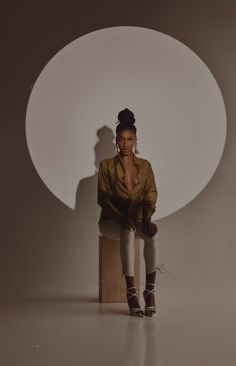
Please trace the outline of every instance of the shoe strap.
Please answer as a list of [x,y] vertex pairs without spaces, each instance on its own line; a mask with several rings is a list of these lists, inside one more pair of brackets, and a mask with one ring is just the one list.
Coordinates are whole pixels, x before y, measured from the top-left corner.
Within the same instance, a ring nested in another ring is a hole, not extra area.
[[145,306],[145,310],[152,310],[152,309],[156,310],[156,305],[152,305],[154,306]]
[[[144,288],[146,289],[143,291],[143,295],[146,300],[146,297],[151,294],[155,295],[155,287],[153,289]],[[146,285],[154,285],[154,286],[156,285],[152,283],[146,283]]]
[[164,264],[161,264],[157,266],[156,269],[161,273],[163,273],[163,268],[169,275],[173,275],[165,268]]
[[144,294],[144,298],[145,297],[152,293],[153,294],[155,294],[155,289],[149,290],[150,289],[146,289],[145,288],[144,293],[145,291],[149,293]]
[[136,314],[141,312],[142,316],[141,314],[141,317],[144,317],[145,314],[141,307],[137,307],[135,308],[130,308],[130,313],[132,316],[136,316]]
[[128,296],[128,299],[132,297],[132,296],[136,296],[137,298],[137,294],[135,293],[134,293],[127,291],[131,294]]
[[129,294],[128,299],[132,297],[133,296],[139,297],[137,295],[137,292],[134,293],[128,290],[136,287],[134,286],[130,287],[127,287],[127,291],[130,295]]

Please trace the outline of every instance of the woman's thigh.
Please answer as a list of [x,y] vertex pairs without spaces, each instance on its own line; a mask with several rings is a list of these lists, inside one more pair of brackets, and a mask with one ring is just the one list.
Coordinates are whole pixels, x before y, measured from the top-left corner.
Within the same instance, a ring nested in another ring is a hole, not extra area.
[[[123,229],[121,225],[115,220],[104,220],[99,223],[99,229],[102,235],[109,238],[116,240],[120,240],[121,232],[123,230],[127,230],[127,228]],[[142,221],[137,221],[136,223],[135,238],[145,239],[143,240],[148,241],[149,241],[153,239],[157,234],[153,237],[151,238],[145,235],[142,230]]]
[[117,221],[113,220],[104,220],[99,223],[99,229],[101,234],[106,237],[110,238],[114,240],[120,240],[120,235],[122,227]]

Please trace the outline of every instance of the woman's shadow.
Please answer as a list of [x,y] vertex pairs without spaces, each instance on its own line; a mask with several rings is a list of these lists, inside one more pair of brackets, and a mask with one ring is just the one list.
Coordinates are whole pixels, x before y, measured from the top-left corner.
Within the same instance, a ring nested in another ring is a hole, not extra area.
[[[77,242],[73,244],[76,246],[74,252],[77,257],[77,262],[78,266],[76,270],[78,276],[82,283],[86,285],[97,284],[99,283],[99,235],[101,235],[99,231],[98,224],[101,208],[97,203],[97,198],[98,168],[101,160],[114,156],[115,154],[114,135],[112,129],[106,126],[102,126],[97,132],[98,141],[94,147],[94,158],[95,174],[80,180],[76,193],[75,213],[73,222],[74,226],[74,232]],[[86,156],[84,162],[86,165]]]

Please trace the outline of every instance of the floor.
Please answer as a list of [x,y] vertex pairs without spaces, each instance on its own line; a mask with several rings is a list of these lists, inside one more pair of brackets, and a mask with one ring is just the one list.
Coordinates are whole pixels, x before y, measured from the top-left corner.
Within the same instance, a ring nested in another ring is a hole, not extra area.
[[[236,301],[232,293],[211,292],[204,290],[184,289],[174,290],[162,288],[157,298],[159,313],[158,317],[152,319],[148,318],[139,319],[129,316],[127,303],[117,303],[107,304],[98,302],[98,287],[96,284],[87,294],[82,292],[77,296],[68,295],[60,296],[49,296],[31,299],[0,301],[0,366],[68,366],[81,365],[88,366],[93,365],[132,366],[156,365],[165,366],[217,366],[236,366]],[[141,298],[141,306],[144,304]]]

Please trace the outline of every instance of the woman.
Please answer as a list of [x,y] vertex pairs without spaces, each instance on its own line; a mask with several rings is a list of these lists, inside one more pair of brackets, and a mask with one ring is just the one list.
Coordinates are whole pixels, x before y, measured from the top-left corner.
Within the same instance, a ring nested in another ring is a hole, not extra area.
[[[119,125],[116,128],[116,139],[117,155],[111,158],[105,159],[100,162],[98,173],[98,197],[97,202],[102,208],[98,223],[101,234],[109,238],[120,240],[120,254],[127,287],[127,299],[130,311],[130,315],[144,317],[144,315],[151,317],[157,315],[155,301],[155,288],[156,270],[158,269],[159,247],[157,237],[158,228],[151,220],[151,216],[155,212],[158,193],[152,168],[148,160],[136,157],[137,149],[137,140],[134,113],[126,108],[118,113],[118,121]],[[143,296],[145,301],[145,313],[140,307],[136,290],[134,286],[134,258],[135,252],[134,241],[135,237],[144,239],[144,256],[146,271],[146,287],[143,292]],[[135,147],[135,155],[132,148]]]

